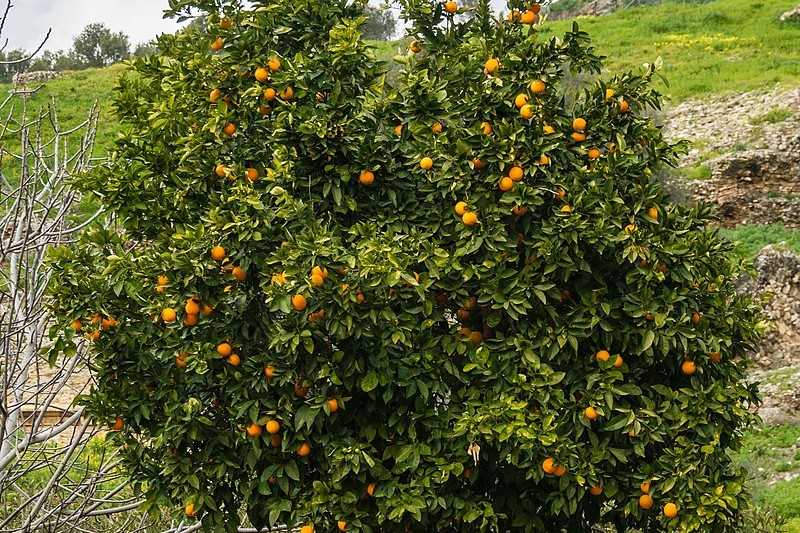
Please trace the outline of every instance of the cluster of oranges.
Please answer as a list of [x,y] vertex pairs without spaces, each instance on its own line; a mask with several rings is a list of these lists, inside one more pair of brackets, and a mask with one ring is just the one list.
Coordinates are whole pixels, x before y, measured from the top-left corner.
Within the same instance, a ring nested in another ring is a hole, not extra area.
[[[92,326],[91,330],[85,333],[85,337],[92,342],[95,342],[99,340],[101,336],[101,331],[107,331],[119,324],[117,320],[113,317],[101,315],[100,313],[96,313],[91,316],[90,321]],[[76,333],[84,332],[84,325],[81,319],[76,319],[71,322],[70,327]]]
[[[640,486],[641,495],[638,502],[639,507],[644,510],[651,510],[654,504],[654,500],[650,494],[651,486],[651,481],[643,481]],[[663,510],[664,515],[669,519],[672,519],[676,517],[678,513],[678,508],[675,503],[669,502],[664,505]]]

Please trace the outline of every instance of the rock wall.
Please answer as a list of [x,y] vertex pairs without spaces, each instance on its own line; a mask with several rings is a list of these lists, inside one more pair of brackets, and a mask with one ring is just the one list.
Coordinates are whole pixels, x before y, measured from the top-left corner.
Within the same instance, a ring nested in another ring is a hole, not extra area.
[[15,74],[12,81],[14,86],[20,86],[43,83],[58,77],[59,73],[55,71],[34,71],[30,72],[24,72]]

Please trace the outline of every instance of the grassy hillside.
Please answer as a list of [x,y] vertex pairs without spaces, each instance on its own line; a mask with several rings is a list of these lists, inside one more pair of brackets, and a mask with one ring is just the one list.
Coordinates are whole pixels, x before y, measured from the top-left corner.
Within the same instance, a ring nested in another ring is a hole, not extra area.
[[[705,3],[698,0],[673,0],[657,5],[621,10],[609,16],[578,19],[579,26],[591,35],[599,52],[608,57],[607,66],[612,71],[635,67],[645,62],[653,63],[659,55],[664,61],[663,75],[669,80],[670,87],[664,91],[675,101],[722,92],[743,92],[779,83],[800,84],[800,24],[779,23],[779,15],[798,4],[798,0],[715,0]],[[546,24],[545,31],[560,35],[571,26],[572,21],[558,21]]]

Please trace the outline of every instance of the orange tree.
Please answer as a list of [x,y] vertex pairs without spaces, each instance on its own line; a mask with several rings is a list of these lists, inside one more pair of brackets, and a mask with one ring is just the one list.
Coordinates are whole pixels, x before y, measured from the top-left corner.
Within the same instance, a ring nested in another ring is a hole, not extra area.
[[512,1],[509,19],[494,19],[485,0],[467,18],[455,2],[401,1],[413,38],[394,84],[359,35],[363,5],[345,0],[272,0],[247,9],[232,0],[170,0],[173,16],[204,10],[206,24],[160,39],[160,55],[136,60],[116,91],[116,109],[125,129],[110,163],[77,180],[77,186],[96,195],[113,215],[111,226],[87,230],[78,244],[53,253],[53,312],[58,318],[51,357],[70,352],[87,337],[98,386],[82,400],[95,420],[108,425],[135,483],[152,509],[172,508],[212,530],[232,530],[245,521],[257,527],[297,523],[305,531],[582,531],[601,523],[648,530],[727,531],[734,528],[745,500],[742,472],[730,462],[758,395],[743,379],[748,354],[758,337],[758,310],[733,288],[740,269],[729,257],[731,246],[708,227],[709,209],[669,204],[656,176],[677,159],[678,147],[668,144],[649,117],[661,98],[649,85],[655,70],[608,77],[575,91],[569,79],[600,79],[601,61],[577,27],[559,39],[548,39],[537,30],[538,6]]

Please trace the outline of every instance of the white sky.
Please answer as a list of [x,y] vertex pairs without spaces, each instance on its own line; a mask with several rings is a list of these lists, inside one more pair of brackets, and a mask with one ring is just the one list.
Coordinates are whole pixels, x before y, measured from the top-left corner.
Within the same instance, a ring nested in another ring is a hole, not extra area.
[[[52,34],[44,48],[50,50],[69,49],[75,36],[89,23],[98,22],[105,23],[113,32],[122,31],[129,36],[132,47],[140,43],[148,41],[160,33],[175,31],[179,27],[172,19],[163,19],[163,12],[168,6],[168,0],[13,0],[14,6],[10,13],[2,37],[9,40],[8,49],[21,48],[32,50],[40,43],[48,28],[52,28]],[[505,6],[505,0],[491,0],[496,9]],[[0,0],[3,8],[6,1]]]

